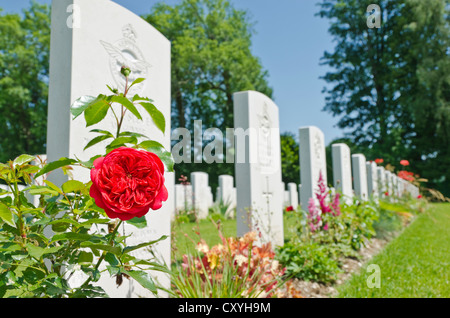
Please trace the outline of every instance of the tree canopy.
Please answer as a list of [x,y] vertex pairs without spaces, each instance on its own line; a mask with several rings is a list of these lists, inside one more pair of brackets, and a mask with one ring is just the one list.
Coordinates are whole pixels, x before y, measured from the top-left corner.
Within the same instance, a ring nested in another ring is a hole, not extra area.
[[[246,11],[235,9],[227,0],[183,0],[180,4],[173,6],[158,2],[144,18],[170,40],[172,44],[172,127],[188,127],[193,137],[195,120],[201,120],[203,128],[218,128],[225,137],[226,128],[234,128],[233,115],[233,93],[248,90],[256,90],[272,98],[272,90],[267,82],[268,73],[263,68],[258,58],[251,53],[251,37],[254,32],[253,25]],[[189,175],[191,171],[204,171],[209,173],[210,183],[214,187],[217,183],[217,177],[221,174],[229,174],[234,175],[234,164],[226,164],[213,165],[204,163],[180,163],[175,166],[177,174]]]
[[1,14],[0,8],[0,128],[0,162],[5,162],[23,153],[34,154],[41,154],[46,152],[47,110],[49,59],[50,27],[50,8],[46,5],[42,5],[32,2],[31,7],[23,12],[23,18],[18,14]]
[[369,160],[380,158],[398,168],[400,159],[409,159],[412,170],[430,180],[429,185],[449,193],[448,184],[450,180],[450,141],[449,137],[450,121],[450,103],[449,8],[445,0],[418,1],[414,0],[384,0],[378,1],[381,11],[380,16],[380,27],[369,28],[367,21],[374,12],[365,12],[372,1],[346,0],[325,0],[320,3],[319,16],[329,19],[330,23],[329,31],[336,44],[333,52],[324,52],[322,63],[333,68],[322,77],[329,85],[324,90],[326,97],[325,110],[340,118],[338,127],[354,129],[347,136]]

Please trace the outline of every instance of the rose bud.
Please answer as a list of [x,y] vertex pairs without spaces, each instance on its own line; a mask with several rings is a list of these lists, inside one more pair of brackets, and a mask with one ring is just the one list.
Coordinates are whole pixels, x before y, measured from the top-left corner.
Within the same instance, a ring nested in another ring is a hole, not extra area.
[[97,206],[103,209],[110,218],[118,218],[124,221],[129,220],[135,217],[141,217],[148,213],[149,209],[156,210],[160,209],[163,201],[167,201],[168,193],[164,183],[164,165],[158,156],[151,152],[124,147],[120,147],[112,151],[104,157],[97,158],[94,162],[94,167],[90,173],[92,184],[90,191],[90,196],[94,199]]
[[130,68],[129,68],[126,66],[122,66],[120,71],[122,75],[125,75],[123,76],[127,77],[129,76],[131,72]]

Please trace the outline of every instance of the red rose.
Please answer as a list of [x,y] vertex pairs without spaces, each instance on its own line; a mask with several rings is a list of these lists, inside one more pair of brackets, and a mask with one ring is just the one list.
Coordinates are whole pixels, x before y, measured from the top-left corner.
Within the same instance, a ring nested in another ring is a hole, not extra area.
[[90,173],[92,184],[90,191],[90,195],[98,206],[104,209],[109,218],[118,218],[125,221],[137,217],[143,217],[150,209],[156,210],[162,207],[162,201],[166,201],[168,197],[168,193],[164,183],[164,165],[158,156],[151,152],[124,147],[120,147],[112,151],[104,157],[97,158],[94,162],[94,167]]
[[380,158],[376,158],[378,159],[375,159],[375,163],[379,164],[384,162],[384,160]]
[[287,208],[286,206],[286,211],[289,212],[294,210],[293,207],[294,206],[288,206]]

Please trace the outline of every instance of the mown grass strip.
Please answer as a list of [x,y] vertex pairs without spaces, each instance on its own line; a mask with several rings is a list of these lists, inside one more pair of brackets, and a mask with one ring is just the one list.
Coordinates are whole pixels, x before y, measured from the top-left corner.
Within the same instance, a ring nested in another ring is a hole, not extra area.
[[[422,214],[398,237],[388,244],[382,252],[376,256],[361,269],[360,273],[353,276],[349,281],[339,288],[339,297],[364,298],[426,298],[430,297],[437,298],[450,298],[450,203],[440,203],[432,204],[430,209]],[[376,270],[367,267],[371,264],[379,265],[380,281],[380,286],[368,287],[375,281]]]

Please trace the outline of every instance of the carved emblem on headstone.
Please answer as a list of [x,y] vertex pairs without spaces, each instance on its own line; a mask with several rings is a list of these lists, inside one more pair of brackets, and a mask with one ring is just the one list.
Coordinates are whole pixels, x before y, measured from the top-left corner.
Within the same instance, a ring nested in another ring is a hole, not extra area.
[[260,172],[267,174],[272,172],[271,168],[273,164],[272,143],[271,128],[272,127],[270,117],[268,111],[268,106],[264,102],[262,112],[258,116],[259,120],[258,143],[258,160],[260,168]]
[[[112,44],[104,41],[100,41],[110,57],[109,62],[112,75],[119,89],[123,91],[125,84],[125,77],[120,72],[121,66],[126,66],[131,69],[131,73],[129,76],[129,83],[138,78],[147,78],[148,70],[151,66],[148,62],[146,62],[142,53],[136,44],[137,34],[135,30],[131,24],[127,24],[122,29],[123,38]],[[130,91],[129,95],[139,94],[143,91],[146,81],[145,81],[133,86]]]

